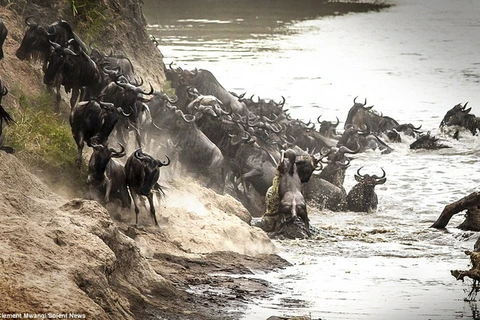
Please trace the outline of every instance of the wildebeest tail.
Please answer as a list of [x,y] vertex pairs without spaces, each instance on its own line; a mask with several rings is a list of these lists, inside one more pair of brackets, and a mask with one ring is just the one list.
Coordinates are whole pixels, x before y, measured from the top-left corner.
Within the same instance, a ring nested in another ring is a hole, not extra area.
[[3,123],[4,120],[6,124],[16,123],[15,122],[8,112],[0,105],[0,124]]

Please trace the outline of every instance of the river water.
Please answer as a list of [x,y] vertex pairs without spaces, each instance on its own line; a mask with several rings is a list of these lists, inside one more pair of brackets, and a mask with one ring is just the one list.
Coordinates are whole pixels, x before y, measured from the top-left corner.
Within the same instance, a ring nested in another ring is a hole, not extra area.
[[463,133],[457,142],[439,131],[438,126],[446,111],[456,104],[469,102],[473,113],[480,114],[480,2],[475,0],[395,0],[393,7],[381,11],[327,15],[318,8],[298,2],[250,1],[164,1],[146,0],[144,10],[151,34],[156,36],[165,62],[188,69],[201,68],[210,70],[228,90],[278,100],[284,95],[291,116],[308,121],[322,115],[323,119],[340,119],[342,127],[354,97],[367,100],[377,110],[402,122],[410,122],[435,135],[452,148],[437,151],[409,150],[409,140],[393,145],[394,151],[386,156],[372,150],[356,156],[347,172],[345,186],[348,191],[355,183],[353,175],[360,166],[367,172],[380,174],[382,166],[387,174],[387,183],[376,188],[379,199],[378,211],[374,214],[326,211],[310,215],[313,225],[321,230],[316,239],[297,241],[276,241],[281,255],[294,265],[276,273],[254,275],[271,281],[282,293],[267,301],[260,300],[246,310],[244,319],[265,319],[271,315],[309,315],[315,319],[478,319],[477,301],[465,302],[471,283],[455,281],[449,270],[470,268],[470,261],[463,251],[472,249],[479,233],[461,231],[455,228],[465,217],[456,214],[444,231],[429,228],[446,205],[478,189],[480,178],[477,162],[480,153],[479,138]]

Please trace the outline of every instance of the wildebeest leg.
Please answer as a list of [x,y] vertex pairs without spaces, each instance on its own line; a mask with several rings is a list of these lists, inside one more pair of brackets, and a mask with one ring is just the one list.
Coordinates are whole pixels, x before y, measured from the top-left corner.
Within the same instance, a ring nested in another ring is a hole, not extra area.
[[110,201],[110,195],[112,186],[112,182],[107,176],[105,179],[106,187],[104,199],[105,203],[109,203]]
[[80,134],[77,140],[77,155],[76,164],[77,168],[79,168],[81,167],[82,159],[82,153],[84,146],[84,141],[83,134]]
[[128,191],[128,189],[126,185],[123,185],[120,190],[122,205],[123,208],[130,208],[131,206],[131,200],[130,195]]
[[130,188],[130,192],[134,205],[136,217],[135,222],[135,226],[139,227],[138,226],[139,208],[138,205],[138,195],[131,189]]
[[141,135],[140,130],[136,123],[134,122],[129,121],[129,126],[131,126],[133,128],[137,144],[138,148],[142,148],[142,139]]
[[151,191],[147,197],[150,207],[150,211],[156,225],[157,226],[159,226],[155,213],[155,210],[153,198],[153,194]]
[[54,86],[54,88],[50,87],[50,90],[54,90],[55,100],[55,112],[57,112],[57,114],[60,110],[61,94],[62,77],[61,74],[57,74],[55,77]]
[[80,89],[76,87],[75,86],[72,90],[70,101],[70,105],[72,109],[73,109],[77,101],[80,94]]

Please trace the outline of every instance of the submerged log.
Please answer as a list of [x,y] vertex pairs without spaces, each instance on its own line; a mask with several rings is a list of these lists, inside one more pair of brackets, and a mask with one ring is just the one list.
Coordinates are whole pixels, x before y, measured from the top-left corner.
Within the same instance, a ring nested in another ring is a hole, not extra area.
[[[439,229],[446,227],[453,215],[454,215],[465,210],[469,210],[467,213],[467,219],[461,226],[463,225],[463,230],[480,231],[480,217],[477,216],[480,214],[479,208],[480,204],[480,192],[475,192],[457,201],[445,206],[440,216],[431,227]],[[470,221],[466,222],[469,218],[470,215]]]

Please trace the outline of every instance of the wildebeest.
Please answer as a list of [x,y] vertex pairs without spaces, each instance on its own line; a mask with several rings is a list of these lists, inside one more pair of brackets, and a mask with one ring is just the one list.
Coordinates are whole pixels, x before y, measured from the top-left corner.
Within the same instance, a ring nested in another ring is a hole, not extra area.
[[286,221],[293,219],[298,216],[304,223],[306,227],[308,235],[310,236],[309,225],[309,221],[306,204],[302,191],[302,183],[298,174],[298,170],[296,164],[296,151],[289,149],[284,152],[284,160],[279,164],[278,168],[280,176],[279,179],[278,191],[280,200],[279,209],[279,213],[282,219]]
[[367,212],[369,213],[375,211],[377,208],[378,202],[378,198],[376,193],[374,189],[376,185],[380,184],[384,184],[386,181],[386,174],[382,167],[383,176],[379,177],[376,175],[371,175],[367,174],[363,175],[359,171],[364,167],[360,167],[355,175],[355,179],[358,183],[351,189],[347,196],[347,200],[348,210],[358,212]]
[[138,148],[142,148],[142,137],[139,124],[140,122],[140,115],[144,106],[141,95],[152,95],[154,90],[151,84],[148,92],[143,90],[139,84],[131,84],[126,78],[119,74],[116,79],[104,88],[102,90],[100,94],[102,101],[114,103],[116,107],[121,107],[125,114],[129,115],[126,117],[122,117],[115,128],[115,137],[123,144],[127,144],[127,140],[129,130],[134,130]]
[[337,116],[336,119],[336,124],[331,121],[324,120],[320,121],[321,115],[317,117],[317,122],[318,122],[320,126],[318,132],[325,137],[338,139],[340,137],[337,133],[336,129],[340,122]]
[[180,94],[176,90],[176,94],[179,98],[179,106],[181,110],[183,108],[182,101],[185,105],[186,97],[186,88],[189,86],[194,86],[200,94],[213,96],[219,99],[225,107],[232,111],[241,115],[248,115],[248,110],[245,105],[239,102],[237,98],[224,88],[210,71],[202,69],[190,71],[181,69],[182,68],[173,69],[170,63],[170,68],[165,70],[167,80],[169,80],[174,88],[184,87],[184,93]]
[[[64,19],[49,25],[43,24],[32,21],[32,16],[25,18],[25,22],[28,27],[25,33],[19,48],[17,49],[16,53],[17,59],[24,60],[30,57],[41,60],[43,64],[43,70],[45,73],[53,52],[51,49],[51,42],[59,44],[61,47],[65,47],[69,40],[74,39],[83,50],[87,50],[81,40],[73,31],[71,26]],[[54,85],[56,92],[55,110],[58,112],[61,98],[60,91],[60,87],[63,81],[60,73],[54,74],[48,85]]]
[[358,145],[360,151],[364,151],[369,149],[374,150],[378,149],[384,154],[390,153],[393,149],[389,146],[383,141],[375,134],[371,134],[368,127],[364,126],[363,130],[359,130],[356,126],[352,125],[347,127],[338,141],[337,144],[338,147],[344,146],[350,149],[355,149]]
[[78,152],[76,162],[77,167],[81,167],[82,157],[82,152],[85,141],[89,147],[93,144],[105,144],[108,138],[119,118],[119,113],[123,113],[122,108],[117,108],[111,103],[103,102],[93,99],[92,100],[79,102],[72,110],[70,114],[69,119],[73,136],[78,148]]
[[4,55],[3,49],[3,45],[8,33],[8,31],[2,19],[0,17],[0,60],[3,59]]
[[89,185],[91,197],[95,200],[104,205],[110,202],[111,197],[121,200],[123,207],[128,208],[131,206],[131,201],[126,182],[126,176],[124,166],[120,163],[114,160],[113,158],[119,158],[125,156],[125,150],[124,146],[120,145],[121,149],[120,152],[103,144],[92,144],[93,152],[89,161],[88,168],[88,175],[86,183]]
[[175,127],[170,127],[171,133],[176,135],[171,138],[179,149],[179,162],[184,165],[188,171],[192,171],[203,174],[210,179],[207,183],[207,187],[213,187],[218,193],[223,193],[225,183],[226,165],[224,157],[220,149],[199,129],[195,126],[195,116],[191,115],[185,115],[181,110],[171,109],[175,114]]
[[372,111],[373,106],[366,107],[367,100],[363,103],[356,102],[357,97],[353,100],[354,104],[350,109],[348,113],[347,118],[344,125],[345,130],[353,125],[357,128],[362,128],[366,127],[372,134],[376,134],[383,133],[396,127],[400,124],[397,121],[390,117],[384,116]]
[[12,153],[14,152],[13,148],[9,147],[3,145],[3,138],[4,140],[3,131],[3,125],[4,123],[8,125],[12,123],[14,123],[14,121],[8,112],[3,108],[2,103],[2,97],[8,94],[8,90],[6,86],[4,86],[2,81],[0,78],[0,150],[2,150],[8,153]]
[[438,142],[439,138],[435,138],[437,137],[431,135],[428,131],[427,134],[422,135],[415,141],[411,144],[410,145],[410,149],[421,149],[436,150],[446,148],[450,148],[450,146],[442,144]]
[[335,211],[343,211],[346,207],[346,191],[343,185],[346,171],[350,164],[351,159],[345,155],[348,153],[354,154],[359,151],[358,145],[356,150],[351,150],[344,146],[337,148],[332,148],[321,156],[320,161],[327,164],[319,174],[313,175],[309,182],[306,184],[305,195],[308,201],[312,201],[322,207]]
[[73,109],[82,91],[82,100],[87,100],[98,96],[103,87],[102,76],[101,72],[93,60],[81,48],[75,40],[69,40],[66,47],[51,41],[50,43],[53,48],[44,77],[44,83],[48,85],[53,85],[57,75],[60,75],[62,80],[61,84],[64,86],[66,92],[71,92],[70,105]]
[[91,51],[90,53],[90,57],[97,65],[100,69],[107,73],[110,78],[110,82],[115,80],[117,76],[122,75],[131,83],[136,82],[135,76],[134,67],[131,61],[127,56],[123,55],[115,55],[112,53],[109,55],[104,54],[98,50],[93,48],[90,46]]
[[153,190],[155,189],[162,193],[162,191],[158,182],[160,173],[159,169],[163,166],[168,166],[170,163],[170,159],[166,156],[168,162],[162,162],[143,152],[141,149],[136,149],[130,156],[125,164],[126,178],[127,184],[135,207],[136,219],[135,225],[138,226],[139,209],[138,204],[138,196],[145,196],[148,200],[150,207],[150,212],[157,226],[159,225],[155,214],[155,210],[153,198]]
[[472,135],[476,135],[478,130],[480,129],[480,118],[476,117],[474,114],[470,113],[471,108],[466,109],[468,102],[463,105],[459,104],[456,105],[446,113],[440,124],[440,128],[444,128],[446,126],[458,126],[466,129],[470,131]]

